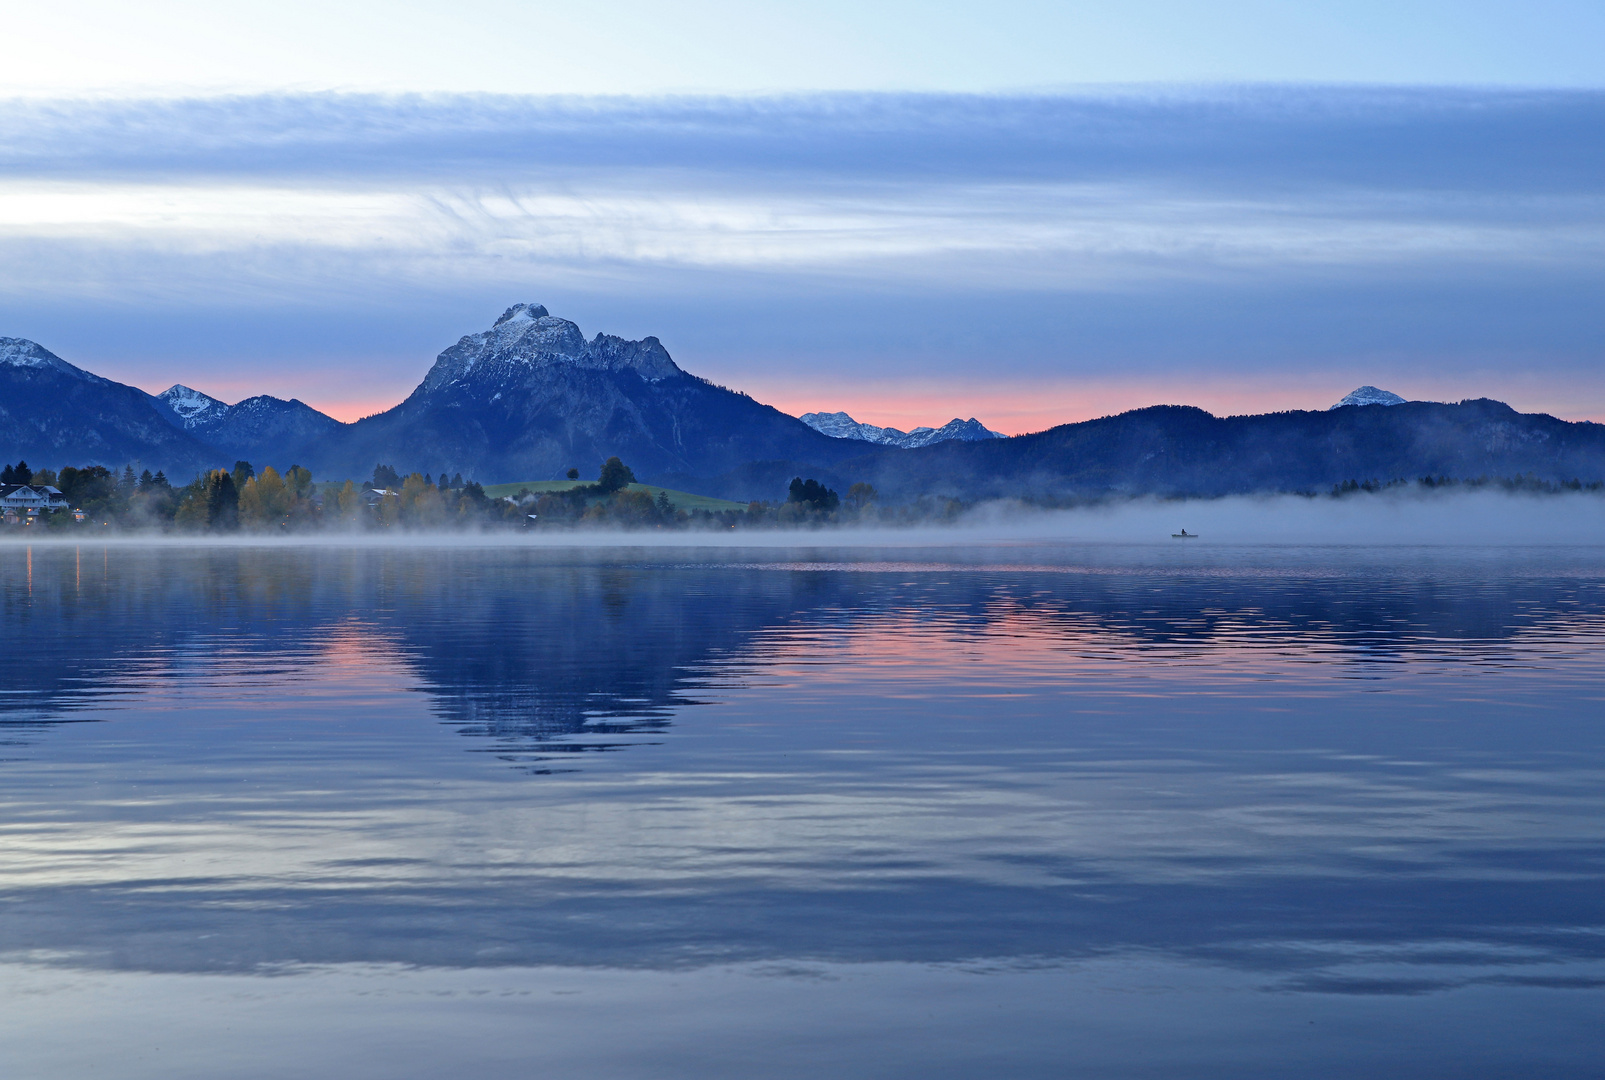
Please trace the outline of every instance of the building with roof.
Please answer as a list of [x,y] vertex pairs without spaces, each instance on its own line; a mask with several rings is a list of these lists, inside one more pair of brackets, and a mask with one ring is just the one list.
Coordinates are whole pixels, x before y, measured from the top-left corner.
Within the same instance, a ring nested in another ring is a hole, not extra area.
[[46,485],[22,484],[0,485],[0,511],[14,511],[21,514],[60,510],[68,507],[68,501],[58,488]]

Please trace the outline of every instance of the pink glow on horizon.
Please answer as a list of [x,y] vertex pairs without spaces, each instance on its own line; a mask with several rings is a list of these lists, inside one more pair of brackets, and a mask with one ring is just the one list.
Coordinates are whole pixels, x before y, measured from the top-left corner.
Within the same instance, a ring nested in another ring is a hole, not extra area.
[[[842,393],[821,394],[818,381],[723,373],[714,380],[745,390],[758,400],[795,416],[814,411],[846,411],[858,421],[905,430],[974,417],[992,429],[1013,436],[1159,404],[1195,405],[1221,417],[1296,409],[1324,410],[1354,388],[1326,372],[1288,372],[1271,385],[1262,375],[1238,376],[1056,379],[882,378],[837,383]],[[1523,412],[1546,412],[1566,420],[1605,421],[1605,391],[1578,395],[1576,385],[1560,375],[1540,377],[1508,372],[1468,372],[1456,377],[1393,377],[1355,367],[1360,379],[1415,400],[1457,401],[1467,397],[1494,397]],[[182,372],[174,380],[231,403],[259,394],[298,399],[340,421],[350,422],[393,408],[413,390],[411,383],[385,387],[332,363],[326,373],[290,372],[262,380],[259,372],[230,373],[227,377]],[[142,388],[157,394],[172,383]]]
[[[754,397],[793,415],[814,411],[844,411],[860,422],[908,430],[919,425],[939,426],[954,418],[976,418],[993,430],[1014,436],[1160,404],[1194,405],[1220,417],[1292,410],[1325,410],[1357,386],[1337,384],[1328,373],[1308,376],[1290,374],[1273,385],[1232,378],[1205,381],[1171,378],[1124,381],[1079,380],[1002,382],[993,380],[977,386],[956,379],[946,384],[925,380],[863,382],[847,393],[823,398],[817,384],[763,383],[748,388]],[[1506,375],[1497,379],[1470,377],[1463,380],[1373,378],[1368,381],[1412,400],[1457,401],[1470,397],[1496,397],[1522,412],[1544,412],[1565,420],[1605,422],[1605,393],[1580,397],[1558,377],[1552,385]]]
[[323,404],[307,401],[313,407],[340,421],[348,423],[388,410],[398,404],[405,396],[400,398],[350,401],[333,401]]
[[253,372],[244,372],[221,378],[211,374],[182,373],[160,386],[148,384],[148,380],[130,381],[152,394],[158,394],[177,382],[230,404],[255,396],[265,394],[287,400],[297,399],[335,419],[348,423],[393,408],[411,393],[413,386],[378,387],[339,371],[323,377],[261,379]]

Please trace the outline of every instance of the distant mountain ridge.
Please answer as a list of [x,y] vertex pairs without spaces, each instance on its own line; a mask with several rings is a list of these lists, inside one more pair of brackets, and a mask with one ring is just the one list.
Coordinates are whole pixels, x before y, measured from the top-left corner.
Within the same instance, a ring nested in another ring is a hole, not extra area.
[[798,418],[814,429],[834,438],[851,439],[881,445],[914,448],[951,440],[974,441],[1008,437],[1001,433],[989,430],[972,416],[968,421],[955,418],[939,428],[920,426],[909,432],[857,422],[845,411],[830,413],[812,412],[803,414]]
[[115,467],[138,460],[179,475],[206,467],[217,456],[213,449],[181,428],[167,405],[138,388],[115,382],[72,365],[36,343],[21,338],[0,338],[0,454],[8,460],[32,460],[36,466],[56,467],[65,464],[103,464]]
[[1407,399],[1393,393],[1366,384],[1351,392],[1330,408],[1336,409],[1352,405],[1380,405],[1391,406],[1405,403]]
[[338,438],[348,426],[297,400],[288,401],[267,395],[254,396],[232,405],[183,385],[178,383],[157,395],[185,430],[219,450],[225,458],[252,460],[267,458],[286,464],[299,464],[322,455],[327,443]]
[[1605,426],[1518,412],[1496,401],[1410,402],[1372,386],[1360,387],[1332,409],[1222,418],[1188,406],[1157,406],[1006,439],[972,419],[907,433],[860,424],[843,412],[795,417],[681,370],[658,339],[582,335],[577,325],[536,304],[517,304],[482,332],[466,335],[441,353],[412,393],[395,408],[347,425],[300,402],[261,395],[232,404],[180,384],[154,396],[76,367],[30,340],[0,337],[0,457],[45,466],[135,463],[178,479],[243,458],[259,465],[305,465],[320,478],[364,478],[381,462],[405,471],[460,473],[485,483],[555,479],[572,467],[590,476],[607,456],[621,456],[643,481],[734,500],[780,499],[793,476],[813,477],[843,492],[854,482],[870,483],[888,503],[928,495],[965,499],[1129,495],[1212,495],[1258,491],[1319,491],[1346,480],[1533,475],[1549,481],[1605,481]]
[[1554,483],[1605,481],[1605,424],[1563,421],[1546,414],[1521,414],[1502,402],[1479,398],[1454,404],[1428,402],[1223,417],[1189,406],[1155,406],[1003,440],[970,443],[948,442],[910,451],[881,449],[839,464],[832,473],[842,483],[869,482],[894,499],[936,494],[965,499],[1126,495],[1211,496],[1269,491],[1321,492],[1345,481],[1532,476]]

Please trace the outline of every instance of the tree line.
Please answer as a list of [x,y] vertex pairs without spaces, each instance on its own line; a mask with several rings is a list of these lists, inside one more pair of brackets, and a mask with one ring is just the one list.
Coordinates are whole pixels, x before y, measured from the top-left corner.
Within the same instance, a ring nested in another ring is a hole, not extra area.
[[52,530],[122,528],[185,532],[292,532],[328,528],[446,527],[451,525],[517,523],[523,519],[510,504],[489,499],[479,483],[454,476],[413,473],[403,477],[391,465],[377,465],[369,482],[315,483],[311,470],[295,464],[281,471],[241,460],[231,469],[210,469],[183,486],[174,486],[162,471],[136,473],[130,464],[119,473],[100,465],[34,470],[23,461],[0,470],[4,482],[56,487],[68,502],[64,511],[40,514],[35,522]]
[[921,499],[896,508],[881,509],[875,488],[865,483],[852,484],[845,498],[816,479],[795,477],[778,501],[753,501],[744,509],[713,510],[677,507],[667,492],[640,491],[634,471],[616,455],[603,462],[593,483],[580,483],[578,468],[567,469],[570,488],[537,493],[526,488],[511,498],[492,499],[477,481],[455,474],[401,473],[389,464],[377,464],[367,481],[317,482],[309,469],[295,464],[282,471],[240,460],[230,469],[210,469],[183,485],[174,485],[163,473],[126,466],[119,472],[99,465],[35,471],[23,462],[3,467],[3,482],[56,486],[66,498],[69,509],[83,511],[83,521],[66,512],[40,514],[35,523],[50,529],[139,529],[185,533],[251,533],[475,528],[562,529],[601,527],[635,529],[731,529],[828,526],[858,523],[911,524],[954,519],[968,505],[949,499]]

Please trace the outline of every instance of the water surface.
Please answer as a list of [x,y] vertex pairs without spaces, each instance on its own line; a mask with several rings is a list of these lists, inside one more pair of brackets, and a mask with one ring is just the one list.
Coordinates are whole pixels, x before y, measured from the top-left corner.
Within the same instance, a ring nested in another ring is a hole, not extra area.
[[1001,544],[919,549],[619,549],[107,546],[0,548],[8,679],[0,703],[0,989],[5,1076],[253,1077],[1184,1076],[1594,1076],[1605,1043],[1605,548],[1337,548]]

